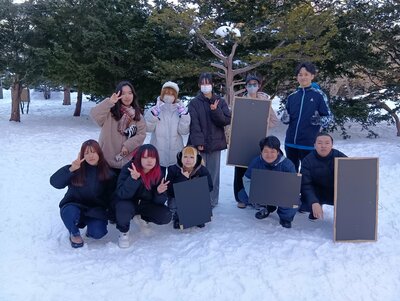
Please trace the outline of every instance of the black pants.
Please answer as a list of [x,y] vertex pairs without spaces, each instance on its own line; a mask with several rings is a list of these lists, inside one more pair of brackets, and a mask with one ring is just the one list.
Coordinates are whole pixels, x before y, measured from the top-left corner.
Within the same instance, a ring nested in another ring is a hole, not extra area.
[[300,163],[304,157],[308,155],[312,150],[307,150],[294,148],[286,146],[285,147],[286,157],[292,161],[292,162],[295,166],[296,172],[299,172],[299,169]]
[[233,185],[235,201],[240,202],[239,198],[238,197],[238,192],[242,189],[244,188],[242,179],[245,174],[245,173],[247,170],[247,168],[235,166],[234,171],[234,181]]
[[115,205],[116,221],[116,225],[117,229],[124,233],[128,231],[130,226],[130,221],[135,215],[140,214],[142,219],[148,222],[151,222],[160,225],[164,224],[168,224],[171,220],[171,213],[168,207],[150,202],[135,202],[123,200],[118,200]]

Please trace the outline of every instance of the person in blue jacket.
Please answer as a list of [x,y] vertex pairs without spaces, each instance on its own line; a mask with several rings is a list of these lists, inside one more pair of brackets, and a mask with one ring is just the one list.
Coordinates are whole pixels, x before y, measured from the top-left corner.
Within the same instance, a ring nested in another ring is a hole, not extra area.
[[304,210],[302,211],[310,212],[309,220],[323,219],[323,213],[322,204],[334,205],[334,172],[335,158],[347,157],[345,154],[333,148],[333,138],[329,134],[321,132],[317,136],[315,142],[315,149],[303,159],[301,167],[302,180],[301,191],[301,197]]
[[[283,155],[283,153],[280,148],[280,140],[275,136],[269,136],[262,139],[259,144],[260,146],[261,154],[252,160],[243,178],[244,189],[239,192],[239,197],[242,202],[248,204],[249,200],[248,199],[250,188],[251,178],[253,169],[259,169],[283,172],[296,173],[293,163]],[[278,207],[277,213],[280,219],[280,224],[286,228],[291,228],[291,224],[298,209],[292,208]],[[263,219],[269,216],[269,214],[276,210],[276,206],[267,206],[261,208],[255,215],[256,218]]]
[[327,96],[317,87],[319,86],[312,82],[316,73],[316,68],[312,63],[304,62],[297,66],[295,71],[297,80],[300,85],[296,91],[288,96],[286,103],[286,108],[281,119],[284,124],[288,124],[285,141],[285,150],[287,158],[291,160],[294,164],[297,172],[299,171],[300,161],[314,149],[314,143],[316,135],[320,132],[321,128],[327,128],[334,118],[329,108]]
[[69,232],[69,238],[72,248],[78,248],[85,245],[80,233],[80,228],[87,226],[86,236],[96,239],[100,239],[107,234],[108,210],[112,195],[115,188],[115,174],[110,168],[97,141],[93,140],[87,140],[82,145],[77,159],[70,164],[61,168],[51,176],[50,181],[51,185],[59,190],[68,187],[66,194],[59,204],[61,217],[65,225]]
[[[202,158],[197,149],[192,146],[186,146],[177,155],[177,164],[168,167],[167,183],[168,181],[169,183],[167,192],[168,196],[168,205],[170,209],[173,214],[173,229],[180,229],[179,218],[177,213],[177,209],[173,184],[183,182],[192,179],[200,177],[207,177],[209,189],[210,193],[212,191],[213,187],[211,176],[209,172],[206,167],[202,165]],[[201,228],[205,226],[204,224],[196,225]]]

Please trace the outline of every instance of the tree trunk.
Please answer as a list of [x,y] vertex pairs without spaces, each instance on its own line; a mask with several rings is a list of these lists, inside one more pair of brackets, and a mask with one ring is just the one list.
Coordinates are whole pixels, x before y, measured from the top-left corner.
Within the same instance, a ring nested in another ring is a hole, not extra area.
[[79,88],[78,90],[77,97],[77,101],[75,111],[73,115],[74,116],[80,116],[81,112],[82,102],[82,92]]
[[20,107],[22,86],[18,78],[16,78],[13,82],[11,89],[12,102],[11,111],[11,116],[9,121],[13,121],[20,122]]
[[65,86],[64,89],[64,94],[63,105],[71,105],[71,101],[70,88],[69,86]]

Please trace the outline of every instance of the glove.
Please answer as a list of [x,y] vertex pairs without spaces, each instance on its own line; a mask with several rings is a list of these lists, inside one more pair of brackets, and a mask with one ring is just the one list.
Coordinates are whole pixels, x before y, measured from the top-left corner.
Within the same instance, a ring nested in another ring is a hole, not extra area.
[[187,109],[186,107],[182,105],[178,105],[177,110],[179,116],[187,114]]
[[151,114],[152,112],[153,116],[158,117],[159,113],[160,115],[161,110],[159,105],[154,106],[151,110]]
[[136,135],[137,131],[137,126],[135,125],[131,125],[131,126],[124,130],[125,137],[126,135],[128,139]]
[[310,120],[312,125],[321,125],[321,117],[318,112],[319,111],[315,111],[314,115],[312,117],[311,115],[311,120]]
[[287,111],[286,108],[283,112],[281,119],[281,120],[284,124],[288,124],[290,121],[290,116]]

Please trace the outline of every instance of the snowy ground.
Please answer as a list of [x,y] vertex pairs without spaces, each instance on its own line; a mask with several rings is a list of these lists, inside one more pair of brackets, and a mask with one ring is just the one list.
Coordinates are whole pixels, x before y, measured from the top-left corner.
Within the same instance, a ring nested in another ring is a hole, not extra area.
[[[74,250],[70,246],[67,232],[59,216],[58,204],[66,190],[57,190],[50,186],[49,177],[59,168],[75,159],[82,142],[90,138],[98,139],[99,129],[87,115],[94,103],[84,102],[81,117],[73,117],[74,106],[62,106],[61,94],[52,93],[52,99],[44,101],[41,93],[33,93],[29,115],[21,115],[21,123],[10,122],[10,91],[4,91],[5,99],[0,100],[0,215],[0,301],[29,300],[255,300],[382,300],[389,301],[400,300],[400,225],[399,214],[400,138],[396,137],[394,127],[381,125],[375,129],[381,136],[370,141],[355,125],[351,132],[353,138],[345,141],[335,135],[335,146],[348,156],[380,157],[378,241],[367,243],[333,243],[333,209],[325,206],[325,220],[311,223],[305,215],[296,215],[292,230],[280,227],[276,213],[262,221],[254,218],[254,210],[236,208],[232,190],[233,168],[222,164],[221,171],[220,205],[214,210],[214,220],[202,229],[196,228],[180,231],[172,229],[172,225],[159,226],[147,224],[136,218],[132,222],[130,249],[120,249],[117,245],[117,232],[114,225],[110,225],[108,235],[100,241],[87,240],[84,248]],[[285,125],[271,131],[283,140]]]

